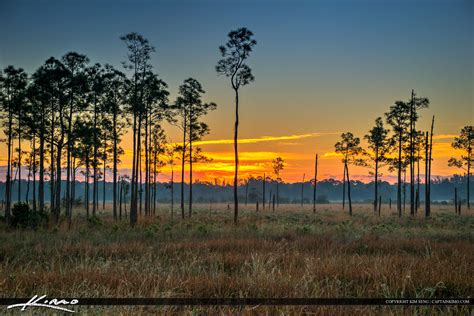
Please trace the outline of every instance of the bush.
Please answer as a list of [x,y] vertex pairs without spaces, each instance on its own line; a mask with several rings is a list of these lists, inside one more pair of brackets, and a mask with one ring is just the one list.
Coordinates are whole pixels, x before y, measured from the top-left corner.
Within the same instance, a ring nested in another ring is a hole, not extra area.
[[12,215],[10,225],[15,228],[21,227],[22,228],[35,228],[40,225],[44,224],[48,222],[48,216],[46,212],[42,211],[35,211],[31,210],[29,204],[25,202],[19,202],[14,205],[12,209]]

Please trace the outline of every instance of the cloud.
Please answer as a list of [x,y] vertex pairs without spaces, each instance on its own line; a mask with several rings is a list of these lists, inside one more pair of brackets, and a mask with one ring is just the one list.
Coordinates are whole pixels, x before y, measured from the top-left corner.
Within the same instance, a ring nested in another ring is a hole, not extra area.
[[459,136],[457,135],[446,134],[438,135],[434,134],[433,137],[434,140],[445,139],[454,139],[452,138]]
[[[257,138],[246,138],[238,140],[239,144],[246,144],[263,142],[267,142],[287,140],[295,140],[305,138],[313,137],[317,137],[325,135],[331,135],[340,134],[337,132],[332,133],[311,133],[295,135],[277,136],[264,136]],[[219,140],[212,140],[200,141],[193,143],[196,145],[214,145],[229,144],[233,144],[233,139],[221,139]]]

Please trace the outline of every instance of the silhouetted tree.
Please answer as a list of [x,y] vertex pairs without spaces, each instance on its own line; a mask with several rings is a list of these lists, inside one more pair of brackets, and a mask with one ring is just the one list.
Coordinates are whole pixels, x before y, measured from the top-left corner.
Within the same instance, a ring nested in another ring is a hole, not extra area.
[[341,134],[341,140],[335,144],[335,149],[336,153],[341,154],[343,158],[342,161],[345,167],[345,170],[347,182],[349,207],[349,213],[352,217],[352,208],[351,197],[350,184],[351,182],[349,174],[349,165],[352,164],[360,166],[366,164],[360,156],[363,152],[363,150],[360,146],[360,140],[358,137],[354,137],[351,132]]
[[317,212],[316,211],[316,200],[318,175],[318,154],[316,154],[315,157],[315,167],[314,171],[313,188],[313,213]]
[[[103,115],[105,119],[111,123],[111,127],[109,135],[112,142],[113,186],[113,218],[117,220],[117,204],[118,184],[117,180],[118,174],[118,165],[120,161],[120,156],[123,152],[123,150],[120,146],[121,138],[123,136],[125,128],[128,126],[123,105],[126,100],[126,94],[128,93],[129,85],[124,74],[109,65],[105,65],[105,72],[103,76],[104,86],[104,92]],[[105,176],[104,178],[104,185],[105,183]]]
[[189,218],[192,214],[193,192],[192,188],[193,184],[193,172],[192,168],[194,159],[193,158],[193,141],[198,141],[205,135],[209,133],[209,127],[204,123],[199,121],[200,118],[216,108],[216,103],[203,103],[202,96],[205,92],[200,84],[196,79],[188,78],[184,82],[179,88],[178,96],[175,104],[173,107],[180,119],[179,127],[183,132],[183,142],[182,146],[183,150],[182,167],[181,196],[181,202],[182,214],[184,214],[184,155],[187,149],[189,157]]
[[459,136],[455,137],[451,145],[454,149],[463,151],[463,153],[460,158],[453,157],[449,159],[448,164],[450,166],[460,168],[466,172],[466,179],[467,191],[466,195],[467,205],[468,209],[470,209],[470,176],[472,163],[474,162],[474,158],[472,154],[472,150],[474,146],[474,130],[473,125],[462,127]]
[[66,133],[66,181],[65,204],[67,218],[70,226],[72,219],[72,209],[73,205],[71,187],[72,168],[71,164],[73,145],[73,135],[72,131],[73,127],[73,118],[76,112],[81,111],[87,103],[85,100],[88,88],[87,85],[87,77],[85,72],[86,66],[89,60],[86,56],[75,52],[69,52],[63,56],[61,60],[66,71],[65,76],[64,93],[66,100],[64,110],[66,117],[65,121],[67,122]]
[[129,110],[133,116],[133,150],[131,188],[130,222],[133,227],[137,221],[138,184],[138,177],[141,148],[141,127],[144,109],[142,97],[143,95],[143,84],[146,74],[151,67],[149,62],[152,52],[154,52],[154,47],[149,44],[148,40],[139,34],[135,33],[129,33],[119,38],[126,44],[128,51],[128,63],[124,63],[125,68],[132,71],[132,77],[130,81],[130,89]]
[[272,162],[272,167],[276,180],[276,203],[278,207],[279,205],[279,184],[282,180],[280,177],[280,172],[284,169],[285,163],[285,161],[280,157],[276,157]]
[[234,182],[234,222],[237,223],[238,217],[238,168],[239,164],[238,151],[238,138],[239,116],[239,88],[248,84],[254,80],[254,77],[251,72],[251,69],[245,62],[249,56],[253,48],[258,43],[253,38],[253,33],[246,28],[239,28],[238,30],[232,31],[228,34],[229,40],[225,45],[218,47],[223,58],[218,63],[216,67],[217,74],[222,74],[229,78],[233,89],[235,93],[235,115],[234,138],[234,156],[235,161]]
[[0,95],[1,107],[4,113],[2,118],[6,129],[7,141],[7,167],[6,184],[5,199],[6,203],[5,212],[5,217],[8,224],[10,220],[11,210],[11,177],[12,173],[11,169],[12,165],[12,152],[13,130],[13,121],[15,113],[22,103],[23,103],[24,93],[27,83],[27,75],[21,67],[17,69],[12,66],[7,66],[0,75]]
[[378,193],[378,178],[380,174],[380,168],[382,163],[386,161],[386,156],[390,148],[390,143],[388,139],[388,134],[389,130],[384,128],[382,118],[378,117],[375,121],[375,125],[364,138],[367,140],[370,152],[366,152],[369,158],[373,163],[374,187],[374,212],[377,212],[377,205],[379,196]]

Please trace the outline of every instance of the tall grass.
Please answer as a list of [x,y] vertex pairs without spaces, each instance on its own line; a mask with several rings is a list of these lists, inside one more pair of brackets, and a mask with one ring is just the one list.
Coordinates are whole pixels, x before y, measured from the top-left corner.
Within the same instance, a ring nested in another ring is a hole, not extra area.
[[[35,294],[46,294],[50,297],[323,297],[436,298],[457,297],[472,297],[474,293],[474,251],[473,240],[474,216],[470,214],[459,216],[450,213],[446,206],[435,206],[431,219],[405,217],[400,219],[386,209],[383,217],[374,216],[369,205],[354,205],[354,216],[350,217],[334,205],[320,206],[317,213],[294,206],[282,206],[275,212],[256,212],[249,207],[243,212],[238,225],[233,225],[231,212],[223,205],[213,205],[213,211],[204,205],[196,205],[195,215],[190,219],[170,221],[168,208],[162,205],[156,218],[140,218],[138,226],[132,229],[127,222],[113,222],[109,211],[101,214],[97,220],[87,221],[81,213],[75,218],[73,228],[69,231],[66,223],[38,231],[0,229],[0,291],[4,297],[29,297]],[[331,306],[229,307],[79,307],[79,311],[86,311],[91,314],[147,314],[152,312],[173,313],[219,313],[272,314],[276,313],[357,314],[398,314],[469,313],[468,307],[358,307],[348,308]]]

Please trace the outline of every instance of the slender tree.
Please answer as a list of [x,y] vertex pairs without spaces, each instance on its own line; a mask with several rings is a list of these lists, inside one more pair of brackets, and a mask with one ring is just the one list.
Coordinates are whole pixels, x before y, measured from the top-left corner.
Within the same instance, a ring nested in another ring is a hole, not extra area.
[[71,225],[72,215],[72,209],[73,205],[72,200],[71,183],[72,169],[71,162],[72,164],[73,139],[73,135],[72,131],[73,127],[73,120],[74,116],[77,112],[81,111],[86,103],[84,99],[87,91],[87,79],[85,71],[89,59],[84,55],[74,52],[70,52],[63,56],[61,60],[64,66],[66,72],[64,88],[65,88],[64,92],[66,100],[64,109],[66,126],[66,180],[65,203],[66,214],[68,219],[69,225]]
[[285,161],[280,157],[276,157],[272,162],[272,166],[273,172],[275,176],[276,182],[276,203],[278,207],[279,205],[279,184],[282,180],[280,177],[280,172],[284,169],[285,165]]
[[132,127],[133,135],[133,150],[132,167],[131,190],[130,213],[130,223],[132,227],[136,224],[138,216],[137,212],[138,192],[138,177],[141,148],[141,126],[144,112],[143,97],[143,84],[145,80],[146,74],[151,68],[150,62],[151,54],[155,50],[142,35],[135,33],[130,33],[120,37],[127,47],[128,51],[127,57],[128,62],[124,63],[124,67],[132,72],[132,77],[130,80],[130,97],[128,101],[129,105],[129,110],[132,114],[133,118],[133,123]]
[[317,192],[318,166],[318,154],[316,154],[315,157],[315,169],[313,183],[313,213],[317,212],[316,211],[316,206]]
[[378,206],[377,207],[379,195],[378,192],[379,176],[381,175],[380,170],[381,166],[386,160],[386,156],[390,148],[390,142],[388,138],[389,130],[384,128],[382,118],[380,117],[375,120],[375,125],[364,138],[367,140],[369,149],[366,153],[370,161],[374,164],[366,164],[371,167],[375,170],[371,173],[374,175],[374,212],[377,212]]
[[[181,117],[179,126],[183,132],[183,158],[186,151],[187,150],[189,157],[189,218],[192,215],[193,189],[193,141],[198,141],[205,135],[209,133],[209,127],[204,123],[199,121],[201,117],[205,115],[210,111],[216,109],[216,103],[204,103],[202,100],[202,96],[205,92],[200,84],[196,79],[188,78],[184,82],[179,88],[178,96],[175,104],[173,108],[177,116]],[[184,197],[184,159],[182,159],[182,185],[181,200],[182,214],[184,211]]]
[[474,161],[474,157],[472,152],[474,145],[474,129],[472,125],[462,128],[459,136],[455,137],[451,145],[454,149],[462,151],[461,157],[457,158],[453,157],[449,159],[448,164],[450,166],[460,168],[466,172],[466,184],[467,188],[466,196],[467,208],[470,209],[470,180],[471,168]]
[[0,75],[0,95],[1,107],[3,111],[3,118],[5,129],[5,133],[7,137],[7,167],[6,182],[5,199],[6,203],[5,212],[5,217],[8,223],[10,222],[12,194],[11,180],[12,176],[12,146],[14,132],[13,129],[13,123],[15,111],[23,104],[24,93],[27,83],[27,75],[21,67],[17,69],[12,66],[7,66]]
[[335,144],[335,149],[336,153],[342,155],[342,161],[345,167],[346,177],[347,181],[349,209],[349,214],[352,216],[351,188],[350,184],[351,182],[349,174],[349,165],[364,166],[365,164],[364,160],[360,157],[363,153],[363,149],[360,145],[360,139],[354,136],[351,132],[341,134],[341,140]]
[[237,223],[238,219],[238,168],[239,164],[238,149],[239,106],[239,90],[241,86],[244,86],[255,80],[250,67],[245,63],[257,42],[253,37],[253,33],[246,28],[240,28],[228,34],[229,40],[225,45],[218,47],[223,58],[218,63],[216,67],[216,72],[230,78],[232,88],[235,94],[235,113],[234,136],[234,158],[235,162],[234,179],[234,222]]

